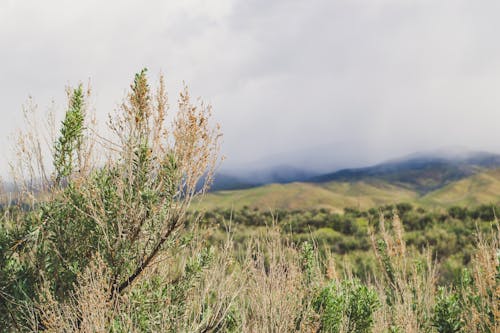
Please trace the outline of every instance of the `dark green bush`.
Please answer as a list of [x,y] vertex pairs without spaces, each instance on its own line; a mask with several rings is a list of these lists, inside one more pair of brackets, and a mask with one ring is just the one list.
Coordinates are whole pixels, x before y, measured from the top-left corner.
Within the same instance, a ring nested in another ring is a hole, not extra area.
[[333,281],[320,292],[314,302],[315,311],[320,315],[320,332],[341,332],[339,331],[364,333],[370,331],[373,324],[373,317],[374,313],[379,306],[379,301],[376,292],[360,282],[358,279],[346,280],[340,283]]
[[464,322],[462,318],[463,304],[461,304],[459,295],[453,292],[447,293],[445,288],[441,287],[438,292],[434,309],[434,315],[432,319],[433,325],[439,333],[452,333],[461,332],[464,325]]

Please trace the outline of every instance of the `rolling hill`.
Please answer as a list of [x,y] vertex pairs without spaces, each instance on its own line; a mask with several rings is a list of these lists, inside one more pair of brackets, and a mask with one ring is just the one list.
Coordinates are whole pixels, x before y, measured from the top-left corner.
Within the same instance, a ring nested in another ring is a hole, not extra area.
[[310,181],[319,183],[335,181],[346,181],[350,182],[369,179],[376,179],[385,181],[392,184],[396,184],[416,191],[422,194],[436,190],[450,183],[490,169],[500,168],[500,155],[481,152],[474,152],[457,155],[437,156],[430,154],[415,154],[396,160],[385,162],[371,167],[352,169],[346,169],[312,178]]
[[496,169],[480,173],[452,183],[428,194],[420,198],[419,201],[422,205],[434,207],[465,206],[474,206],[491,203],[495,204],[500,203],[500,169]]
[[484,203],[500,203],[500,155],[485,153],[469,153],[458,156],[432,156],[421,154],[415,154],[408,157],[379,164],[371,167],[343,170],[311,178],[306,181],[278,184],[274,183],[245,189],[227,190],[211,192],[196,206],[203,209],[224,208],[238,209],[244,206],[267,210],[278,208],[292,210],[301,209],[324,208],[340,212],[346,207],[357,207],[363,209],[399,202],[408,202],[427,207],[448,207],[454,205],[467,205],[472,206]]
[[321,184],[313,183],[272,184],[244,190],[210,192],[196,207],[208,210],[216,208],[230,208],[239,209],[246,206],[263,210],[283,209],[294,210],[318,208],[324,208],[336,211],[342,211],[344,207],[358,207],[364,209],[400,201],[415,201],[418,197],[418,193],[407,189],[383,182],[367,182],[361,181],[352,183],[344,182],[333,182]]

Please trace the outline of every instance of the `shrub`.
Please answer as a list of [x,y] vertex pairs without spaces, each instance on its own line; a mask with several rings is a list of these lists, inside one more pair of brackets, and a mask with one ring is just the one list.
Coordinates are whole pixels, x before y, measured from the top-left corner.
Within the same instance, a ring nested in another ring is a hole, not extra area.
[[[36,300],[39,296],[34,291],[45,285],[56,301],[65,301],[70,297],[79,276],[98,253],[109,273],[109,298],[114,299],[123,295],[155,261],[160,252],[175,245],[185,226],[187,211],[193,198],[207,189],[211,182],[218,155],[219,128],[212,129],[210,122],[211,108],[206,104],[193,105],[186,87],[180,94],[178,108],[170,128],[167,123],[168,102],[162,77],[155,93],[150,89],[145,69],[136,75],[118,115],[110,118],[109,127],[115,139],[98,141],[102,156],[110,156],[97,164],[92,153],[98,149],[86,121],[88,102],[81,85],[70,91],[68,107],[57,138],[53,146],[53,176],[39,178],[47,184],[37,187],[47,191],[35,193],[32,188],[27,188],[30,198],[44,198],[43,202],[32,207],[32,212],[25,214],[20,225],[23,234],[13,248],[24,269],[18,272],[19,277],[28,273],[34,285],[23,288],[29,299]],[[40,164],[44,160],[39,156],[31,163]],[[29,165],[28,160],[21,165]],[[18,148],[26,152],[24,147]]]
[[433,325],[439,333],[451,333],[460,332],[464,326],[464,322],[462,318],[462,312],[463,310],[459,295],[456,293],[446,293],[445,289],[441,286],[438,293],[434,310],[434,314],[432,319]]
[[333,281],[320,292],[314,303],[314,308],[320,316],[321,327],[319,331],[324,332],[370,332],[373,324],[373,314],[380,304],[375,290],[369,288],[356,279],[346,280],[341,283]]

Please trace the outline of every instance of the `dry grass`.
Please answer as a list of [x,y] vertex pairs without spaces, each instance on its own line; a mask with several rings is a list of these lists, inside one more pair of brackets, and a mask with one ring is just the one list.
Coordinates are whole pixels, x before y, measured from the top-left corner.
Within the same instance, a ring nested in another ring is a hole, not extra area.
[[[77,287],[68,301],[57,301],[47,292],[42,294],[46,296],[39,305],[41,313],[36,329],[42,324],[46,330],[56,332],[94,332],[114,330],[136,332],[144,331],[141,321],[148,322],[149,331],[186,332],[322,332],[318,315],[312,306],[318,291],[332,281],[339,283],[344,279],[353,279],[352,274],[345,270],[340,278],[330,255],[321,261],[315,253],[310,264],[305,266],[303,250],[284,239],[277,229],[271,227],[247,244],[244,254],[238,252],[231,238],[217,247],[208,248],[201,233],[186,245],[161,252],[153,265],[147,268],[127,292],[109,300],[111,272],[98,255],[82,274]],[[385,253],[377,245],[376,250],[382,270],[373,277],[373,286],[379,293],[380,306],[374,316],[373,332],[399,331],[404,332],[435,332],[432,319],[436,298],[436,268],[429,251],[419,254],[405,246],[398,216],[394,215],[389,230],[382,219],[378,236],[388,245]],[[498,332],[499,291],[497,274],[498,266],[498,235],[490,239],[481,234],[473,263],[474,287],[470,290],[481,304],[470,304],[464,312],[464,332]],[[181,301],[173,293],[155,297],[152,289],[142,289],[158,279],[162,287],[177,285],[185,288]],[[193,269],[191,263],[207,253],[211,256],[194,277],[189,277]],[[348,332],[348,318],[344,317],[338,332]],[[479,309],[492,309],[493,321],[488,313]],[[150,308],[148,302],[159,304]],[[142,292],[146,298],[137,299]],[[144,318],[138,317],[139,311]]]
[[421,254],[413,252],[409,254],[403,237],[404,231],[398,215],[394,212],[390,230],[386,229],[384,217],[381,216],[379,224],[381,238],[377,242],[375,233],[371,232],[372,245],[376,254],[382,274],[376,277],[375,284],[379,292],[380,299],[385,299],[376,317],[374,332],[384,332],[391,327],[397,327],[405,332],[422,332],[430,329],[430,321],[433,310],[437,279],[437,269],[435,264],[432,260],[431,251],[425,251]]
[[300,250],[282,238],[276,229],[270,229],[263,238],[255,240],[248,245],[245,260],[247,268],[243,273],[246,282],[245,293],[240,300],[240,305],[243,315],[243,323],[242,332],[279,332],[312,331],[315,324],[313,320],[314,314],[311,305],[313,290],[322,283],[322,277],[316,262],[310,263],[314,279],[309,280],[304,274],[303,259]]
[[498,222],[495,222],[496,231],[491,235],[485,235],[479,232],[478,233],[477,249],[472,259],[472,279],[473,283],[469,286],[468,295],[464,299],[468,311],[464,315],[464,320],[466,323],[466,330],[469,332],[500,332],[500,231]]
[[42,297],[37,307],[39,313],[39,317],[37,325],[31,328],[35,331],[42,329],[49,332],[103,332],[108,330],[113,319],[116,315],[115,300],[109,300],[110,286],[110,279],[111,275],[109,269],[98,255],[95,258],[84,271],[81,275],[76,289],[71,298],[68,302],[61,303],[54,299],[48,287],[43,288],[41,292]]

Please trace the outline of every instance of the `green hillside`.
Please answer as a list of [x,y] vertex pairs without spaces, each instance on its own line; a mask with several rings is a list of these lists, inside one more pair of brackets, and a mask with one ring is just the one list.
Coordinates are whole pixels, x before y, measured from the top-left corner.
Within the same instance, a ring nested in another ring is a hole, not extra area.
[[364,209],[391,203],[416,200],[418,196],[416,192],[384,182],[369,182],[361,181],[352,183],[344,182],[331,182],[322,184],[308,183],[274,184],[243,190],[221,191],[208,194],[201,203],[197,203],[196,207],[208,210],[216,208],[230,208],[239,209],[246,206],[263,210],[276,209],[285,209],[292,210],[325,208],[335,211],[341,211],[346,207],[357,207]]
[[367,209],[393,203],[407,202],[426,207],[447,207],[456,205],[467,206],[476,206],[481,204],[500,203],[500,168],[483,172],[451,183],[431,192],[421,195],[415,190],[409,189],[404,185],[383,180],[369,180],[349,182],[335,181],[323,183],[308,183],[272,184],[243,190],[221,191],[210,193],[205,197],[202,203],[195,203],[195,207],[207,210],[216,208],[239,209],[245,206],[262,210],[283,209],[292,210],[325,208],[334,211],[340,212],[346,207],[356,207],[360,209]]
[[428,194],[424,196],[419,200],[422,205],[433,207],[466,206],[476,206],[482,204],[495,204],[500,203],[500,169],[496,169],[477,174],[461,180],[452,183]]

